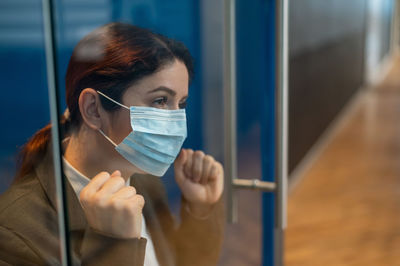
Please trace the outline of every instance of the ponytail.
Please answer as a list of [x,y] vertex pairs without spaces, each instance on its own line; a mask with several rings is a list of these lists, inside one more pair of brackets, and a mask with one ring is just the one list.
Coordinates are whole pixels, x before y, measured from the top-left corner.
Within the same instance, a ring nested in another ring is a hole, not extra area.
[[[43,128],[36,132],[30,139],[23,147],[18,156],[17,162],[17,166],[18,170],[14,182],[18,181],[29,173],[33,171],[35,167],[43,158],[47,152],[49,144],[51,141],[51,131],[52,127],[50,123]],[[62,135],[65,135],[69,130],[71,122],[69,116],[68,108],[60,120],[60,124]]]

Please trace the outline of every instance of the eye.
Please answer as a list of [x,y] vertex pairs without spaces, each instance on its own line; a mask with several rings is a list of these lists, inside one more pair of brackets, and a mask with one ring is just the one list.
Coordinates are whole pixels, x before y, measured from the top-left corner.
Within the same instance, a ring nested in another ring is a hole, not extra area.
[[179,103],[179,108],[181,109],[185,109],[187,105],[187,102],[185,101],[181,103]]
[[155,99],[153,102],[153,104],[161,107],[165,106],[167,104],[168,98],[164,96],[165,97],[160,97]]

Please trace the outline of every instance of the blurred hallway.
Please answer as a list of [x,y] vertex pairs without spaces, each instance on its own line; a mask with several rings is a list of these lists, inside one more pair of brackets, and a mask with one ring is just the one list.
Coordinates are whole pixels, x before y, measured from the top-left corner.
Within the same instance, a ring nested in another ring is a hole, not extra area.
[[313,162],[289,196],[288,207],[288,224],[285,248],[285,261],[287,266],[318,265],[330,266],[347,265],[400,265],[400,74],[400,59],[397,59],[384,81],[378,86],[361,92],[358,99],[346,115],[345,123],[339,123],[339,127],[320,154]]
[[[32,136],[50,122],[56,126],[57,110],[79,106],[79,97],[67,102],[73,82],[81,78],[66,75],[71,56],[78,42],[95,29],[107,23],[124,22],[176,40],[187,47],[194,62],[194,77],[190,83],[186,107],[187,137],[183,147],[201,151],[212,156],[224,165],[226,216],[237,216],[238,222],[226,221],[219,266],[283,266],[400,265],[400,0],[292,0],[247,1],[243,0],[121,0],[117,1],[2,0],[0,4],[0,78],[3,89],[0,123],[6,125],[0,133],[0,196],[8,190],[19,168],[18,154]],[[106,90],[114,95],[115,84],[132,84],[158,70],[101,77],[111,69],[136,70],[137,56],[122,66],[105,65],[77,90],[77,95],[85,87]],[[183,222],[184,193],[177,183],[172,165],[161,180],[172,214],[177,222]],[[97,64],[109,50],[100,40],[94,40],[84,49],[78,48],[77,61]],[[89,165],[93,169],[114,171],[112,156],[118,169],[121,158],[111,154],[92,154],[106,157],[98,161],[110,163]],[[162,90],[139,105],[156,108],[161,101],[168,104],[175,98]],[[157,45],[162,51],[181,61],[159,38],[138,38],[139,43],[146,41]],[[170,215],[155,217],[149,223],[167,228],[171,225]],[[22,219],[20,223],[31,229],[40,219],[47,222],[49,218],[38,212],[33,220]],[[166,253],[156,235],[146,234],[157,250]],[[57,238],[62,247],[74,240],[73,234]],[[275,191],[261,189],[259,180],[274,183]],[[166,87],[174,89],[172,76],[154,88]],[[62,219],[54,220],[49,225],[69,228]],[[133,38],[129,46],[135,54],[138,45]],[[67,191],[59,188],[55,195],[61,199]],[[0,224],[13,234],[19,232],[5,224]],[[64,130],[61,139],[69,136],[73,131]],[[196,245],[196,237],[186,237],[191,244]],[[169,60],[165,59],[158,66],[160,71]],[[61,161],[62,155],[60,151],[52,154]],[[94,148],[83,142],[82,150]],[[66,208],[58,212],[69,218]],[[57,80],[57,87],[50,80],[54,75]],[[58,137],[51,135],[52,143],[56,144]],[[59,95],[57,102],[49,92]],[[80,259],[85,255],[79,251],[76,257]],[[32,243],[33,254],[39,253]],[[198,234],[200,242],[206,234]],[[397,61],[390,61],[397,52]],[[364,84],[376,84],[366,89]],[[170,256],[179,258],[179,253]],[[38,231],[29,229],[30,234]],[[55,173],[63,171],[62,166]]]

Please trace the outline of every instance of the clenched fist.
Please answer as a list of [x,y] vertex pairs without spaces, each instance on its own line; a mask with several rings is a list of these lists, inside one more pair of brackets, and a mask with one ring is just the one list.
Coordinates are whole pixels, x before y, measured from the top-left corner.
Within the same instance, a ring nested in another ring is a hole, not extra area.
[[223,190],[224,178],[224,173],[222,165],[209,155],[205,155],[202,151],[194,151],[190,149],[182,149],[174,164],[175,172],[175,178],[185,198],[189,204],[190,210],[199,216],[203,216],[205,214],[212,208],[213,204],[217,202],[221,196]]
[[94,229],[105,234],[118,238],[140,238],[142,226],[142,210],[145,204],[144,199],[141,195],[136,194],[135,188],[131,186],[125,186],[125,181],[121,176],[120,171],[116,171],[111,175],[106,172],[102,172],[95,176],[86,187],[83,188],[80,194],[80,200],[89,225]]

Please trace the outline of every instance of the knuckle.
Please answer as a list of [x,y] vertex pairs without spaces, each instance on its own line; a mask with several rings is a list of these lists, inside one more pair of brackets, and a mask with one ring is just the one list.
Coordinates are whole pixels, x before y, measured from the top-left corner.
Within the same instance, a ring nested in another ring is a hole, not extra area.
[[194,154],[197,158],[200,158],[205,156],[204,152],[199,150],[197,151],[195,151]]
[[205,155],[204,160],[208,162],[213,162],[214,160],[214,158],[210,155]]
[[218,177],[221,172],[222,167],[221,169],[220,166],[217,164],[216,163],[213,167],[211,174],[213,177]]
[[221,171],[222,173],[224,171],[223,166],[220,162],[216,162],[217,169]]
[[93,198],[89,201],[93,204],[100,207],[105,207],[106,203],[105,205],[105,200],[102,194],[101,193],[97,193],[92,197]]
[[143,196],[138,194],[138,195],[135,196],[138,204],[141,208],[142,207],[145,205],[145,200]]
[[95,176],[97,177],[108,177],[111,175],[109,173],[105,171],[102,171]]
[[93,177],[89,183],[88,186],[93,186],[94,183],[99,183],[103,184],[109,179],[110,175],[108,172],[103,171],[101,172],[100,172]]
[[125,180],[121,177],[114,177],[113,179],[115,180],[113,181],[117,183],[117,185],[122,186],[126,185],[125,184]]
[[196,171],[196,173],[201,171],[201,165],[195,164],[197,165],[194,165],[193,170],[195,173]]
[[132,186],[128,186],[127,189],[127,190],[133,194],[136,194],[136,188]]

